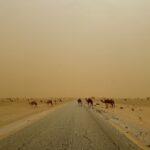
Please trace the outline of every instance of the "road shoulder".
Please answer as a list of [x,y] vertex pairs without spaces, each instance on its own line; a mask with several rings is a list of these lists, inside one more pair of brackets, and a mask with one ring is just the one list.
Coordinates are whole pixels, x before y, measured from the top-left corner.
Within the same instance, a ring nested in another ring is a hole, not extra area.
[[64,103],[64,104],[59,105],[52,108],[48,110],[46,110],[37,114],[32,115],[27,117],[11,123],[0,128],[0,140],[9,136],[28,126],[33,123],[38,121],[46,116],[50,113],[60,108],[61,107],[62,107],[68,103]]
[[92,115],[95,120],[98,121],[98,122],[102,129],[105,133],[108,136],[113,140],[118,147],[118,149],[125,150],[147,150],[147,148],[141,144],[137,143],[132,137],[128,136],[119,128],[113,124],[98,111],[94,109],[90,109],[89,111]]

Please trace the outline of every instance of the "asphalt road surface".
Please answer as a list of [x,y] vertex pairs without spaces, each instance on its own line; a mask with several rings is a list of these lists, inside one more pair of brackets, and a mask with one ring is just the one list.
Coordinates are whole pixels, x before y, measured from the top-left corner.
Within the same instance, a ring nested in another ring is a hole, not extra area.
[[78,106],[75,102],[71,102],[59,108],[55,111],[50,113],[45,117],[39,121],[34,123],[29,126],[6,138],[0,141],[0,150],[118,150],[118,148],[110,138],[105,133],[102,129],[99,123],[95,120],[87,109],[83,107]]

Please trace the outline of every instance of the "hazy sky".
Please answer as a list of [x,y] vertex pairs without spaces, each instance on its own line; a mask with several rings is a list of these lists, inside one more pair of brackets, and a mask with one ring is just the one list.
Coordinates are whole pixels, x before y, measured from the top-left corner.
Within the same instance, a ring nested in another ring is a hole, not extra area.
[[17,96],[106,96],[133,97],[150,96],[150,0],[0,0],[0,97]]

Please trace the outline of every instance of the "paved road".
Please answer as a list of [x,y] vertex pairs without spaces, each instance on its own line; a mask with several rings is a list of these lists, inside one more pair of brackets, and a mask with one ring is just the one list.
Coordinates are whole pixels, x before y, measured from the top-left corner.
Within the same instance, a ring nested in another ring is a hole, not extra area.
[[109,137],[105,134],[101,128],[99,123],[93,118],[89,111],[88,111],[84,108],[79,106],[75,103],[69,103],[53,112],[52,112],[47,116],[41,120],[29,126],[18,132],[12,136],[9,137],[0,141],[0,150],[115,150],[119,149],[117,147]]

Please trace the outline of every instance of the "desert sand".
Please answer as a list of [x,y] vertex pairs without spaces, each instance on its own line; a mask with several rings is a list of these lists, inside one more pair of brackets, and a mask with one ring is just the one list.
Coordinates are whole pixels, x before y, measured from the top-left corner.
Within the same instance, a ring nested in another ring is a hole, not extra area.
[[[105,104],[101,102],[101,98],[95,98],[94,103],[94,109],[98,110],[103,116],[107,121],[108,119],[110,123],[120,130],[129,137],[133,139],[137,143],[148,148],[150,147],[150,117],[149,119],[150,113],[150,99],[148,98],[138,98],[134,99],[126,98],[115,99],[114,97],[115,103],[115,108],[111,108],[111,106],[110,105],[107,109],[105,105]],[[7,129],[12,127],[16,124],[28,124],[28,120],[36,120],[47,114],[49,110],[52,110],[56,106],[60,106],[65,103],[70,101],[74,99],[70,98],[63,98],[61,103],[58,98],[50,98],[53,99],[54,106],[48,105],[46,104],[47,98],[10,98],[6,98],[4,99],[0,99],[0,128],[3,129]],[[32,106],[28,103],[32,101],[36,101],[38,105],[37,107],[33,106]],[[56,99],[56,105],[54,102]]]
[[148,98],[138,98],[134,99],[125,98],[121,99],[115,99],[116,106],[113,108],[110,107],[106,109],[105,105],[102,103],[101,103],[99,99],[95,100],[95,108],[100,111],[100,113],[116,127],[117,127],[123,131],[126,135],[131,137],[137,142],[147,147],[150,147],[150,99]]
[[[65,103],[66,102],[70,101],[70,99],[64,98],[63,98],[61,103],[59,100],[59,98],[52,98],[53,100],[53,106],[45,104],[47,103],[45,102],[49,99],[47,98],[1,98],[0,101],[0,126],[1,128],[7,125],[24,118],[28,118],[30,116],[40,113],[44,111],[46,111],[54,107]],[[38,107],[31,105],[28,103],[32,101],[36,101],[38,105],[36,106]],[[54,102],[56,99],[56,103]]]

